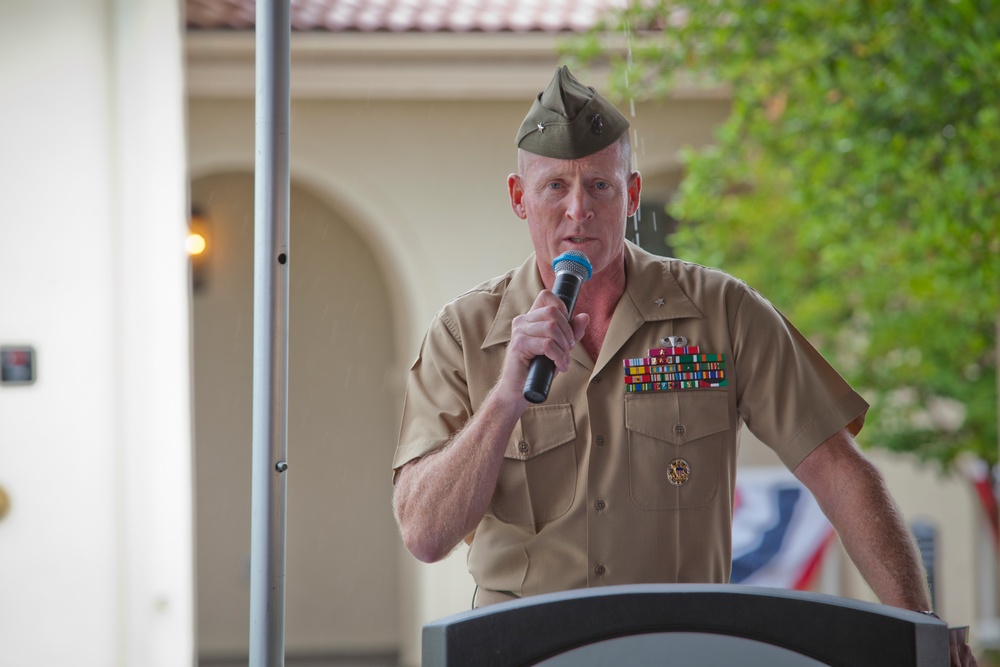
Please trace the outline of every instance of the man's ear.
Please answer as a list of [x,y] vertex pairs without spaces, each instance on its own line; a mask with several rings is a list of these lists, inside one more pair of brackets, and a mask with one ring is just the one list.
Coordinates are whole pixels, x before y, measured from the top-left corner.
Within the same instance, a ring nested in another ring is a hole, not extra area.
[[507,181],[508,189],[511,206],[514,213],[521,219],[526,219],[527,215],[523,202],[523,196],[524,192],[520,174],[516,174],[509,174]]
[[634,215],[639,206],[640,201],[641,181],[641,174],[637,171],[633,171],[629,177],[627,189],[628,197],[628,212],[626,217]]

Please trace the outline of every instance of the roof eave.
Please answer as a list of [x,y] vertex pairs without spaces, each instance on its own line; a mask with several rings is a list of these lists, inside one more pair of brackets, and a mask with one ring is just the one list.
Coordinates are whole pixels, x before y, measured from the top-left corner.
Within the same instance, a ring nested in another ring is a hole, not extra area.
[[[291,93],[296,99],[501,100],[522,100],[537,93],[539,85],[550,78],[558,60],[557,49],[576,36],[571,33],[525,33],[385,32],[367,33],[293,32],[291,39]],[[251,31],[193,31],[186,32],[187,87],[189,96],[203,98],[253,98],[255,34]],[[681,84],[671,96],[689,98],[717,98],[728,95],[724,90]],[[591,70],[598,78],[607,71]]]

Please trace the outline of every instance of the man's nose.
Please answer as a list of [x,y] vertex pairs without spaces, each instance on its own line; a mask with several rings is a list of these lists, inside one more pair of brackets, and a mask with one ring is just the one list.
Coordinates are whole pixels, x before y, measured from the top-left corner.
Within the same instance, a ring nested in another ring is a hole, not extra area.
[[566,216],[570,219],[576,221],[584,221],[593,216],[593,210],[591,198],[585,187],[580,186],[576,186],[571,189],[568,198]]

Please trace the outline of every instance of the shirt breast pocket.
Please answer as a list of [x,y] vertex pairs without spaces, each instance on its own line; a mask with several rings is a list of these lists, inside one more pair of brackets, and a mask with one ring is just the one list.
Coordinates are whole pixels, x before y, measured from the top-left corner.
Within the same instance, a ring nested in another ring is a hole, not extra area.
[[626,396],[625,412],[629,454],[629,481],[632,500],[640,508],[652,510],[677,510],[704,506],[715,498],[722,473],[724,448],[730,428],[728,395],[725,390],[692,390],[663,393],[634,394]]
[[514,431],[506,449],[490,511],[501,521],[512,524],[540,524],[556,519],[568,511],[574,499],[576,484],[576,456],[575,447],[576,431],[571,404],[530,406],[523,414]]

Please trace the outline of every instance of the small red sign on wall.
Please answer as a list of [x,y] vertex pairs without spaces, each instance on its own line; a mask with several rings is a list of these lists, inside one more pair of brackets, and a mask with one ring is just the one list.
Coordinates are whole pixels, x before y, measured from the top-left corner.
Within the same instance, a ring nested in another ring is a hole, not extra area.
[[36,362],[34,349],[29,346],[0,346],[0,384],[32,384],[36,378]]

